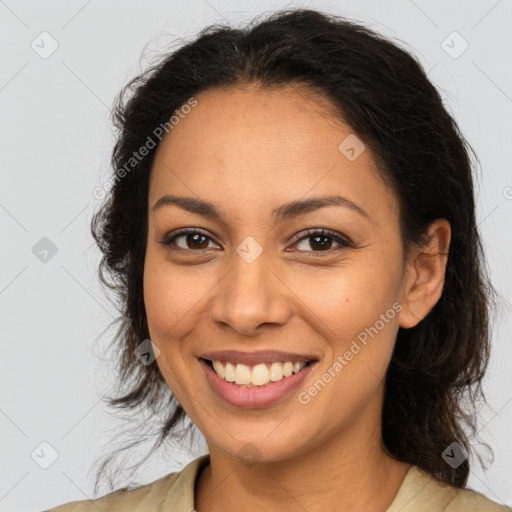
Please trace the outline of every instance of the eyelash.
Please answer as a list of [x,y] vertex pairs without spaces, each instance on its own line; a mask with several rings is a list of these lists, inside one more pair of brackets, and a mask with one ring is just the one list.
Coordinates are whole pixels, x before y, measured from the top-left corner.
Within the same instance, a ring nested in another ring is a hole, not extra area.
[[[321,236],[327,236],[340,244],[341,247],[324,251],[298,251],[301,252],[307,252],[315,254],[320,254],[325,253],[330,254],[334,251],[340,250],[344,248],[355,248],[355,246],[348,240],[340,236],[336,232],[323,228],[312,228],[305,230],[304,234],[297,239],[294,243],[294,245],[305,239]],[[213,240],[207,234],[196,228],[184,228],[171,235],[167,235],[160,243],[170,250],[175,250],[189,252],[199,252],[207,249],[197,249],[199,250],[178,248],[179,249],[172,249],[171,246],[175,239],[181,236],[192,234],[198,234],[203,236],[208,239]]]

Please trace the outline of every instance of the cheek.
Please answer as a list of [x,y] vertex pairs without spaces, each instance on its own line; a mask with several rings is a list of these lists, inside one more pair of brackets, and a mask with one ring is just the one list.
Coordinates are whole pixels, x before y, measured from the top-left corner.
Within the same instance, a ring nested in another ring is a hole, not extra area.
[[169,271],[169,264],[153,253],[148,250],[145,263],[143,279],[144,301],[150,338],[160,351],[156,361],[162,376],[180,404],[187,403],[186,394],[181,383],[185,381],[190,367],[184,360],[185,356],[183,349],[185,345],[184,338],[191,327],[186,323],[191,315],[186,315],[193,306],[186,284],[179,279],[179,273],[173,273]]
[[299,398],[300,404],[309,404],[315,413],[307,416],[304,421],[316,422],[314,418],[335,416],[337,420],[326,425],[326,429],[337,429],[339,424],[355,420],[365,407],[378,399],[393,350],[396,338],[399,305],[394,294],[394,284],[390,278],[382,279],[381,269],[370,272],[367,266],[362,272],[355,272],[353,267],[350,272],[340,272],[335,279],[317,279],[318,288],[314,291],[303,288],[301,297],[305,305],[304,311],[310,309],[316,314],[310,317],[316,331],[321,333],[329,346],[323,366],[315,381],[301,391]]
[[156,339],[164,343],[166,339],[183,337],[190,330],[195,307],[199,306],[201,297],[205,295],[205,289],[200,280],[186,278],[187,274],[179,270],[173,271],[169,263],[156,256],[149,251],[145,264],[143,281],[144,293],[144,301],[150,334]]
[[[372,326],[379,319],[381,314],[385,314],[397,300],[399,287],[395,280],[396,273],[394,269],[387,268],[383,265],[373,265],[361,260],[341,268],[307,276],[296,274],[289,274],[286,279],[296,296],[300,298],[305,307],[303,311],[305,315],[310,310],[309,318],[316,318],[315,324],[319,325],[323,324],[322,332],[326,337],[331,339],[348,340],[355,336],[366,328]],[[395,316],[392,310],[388,316]]]
[[397,300],[399,289],[397,279],[399,268],[395,268],[397,264],[386,265],[384,261],[375,261],[377,254],[373,253],[370,258],[366,258],[333,272],[317,275],[314,281],[295,279],[294,292],[301,298],[304,305],[302,309],[304,315],[308,315],[308,321],[323,337],[329,349],[323,371],[329,373],[325,375],[325,382],[332,382],[332,390],[337,389],[336,393],[346,397],[348,407],[356,407],[359,402],[365,402],[371,394],[375,392],[385,375],[394,347],[398,325],[398,313],[401,307]]

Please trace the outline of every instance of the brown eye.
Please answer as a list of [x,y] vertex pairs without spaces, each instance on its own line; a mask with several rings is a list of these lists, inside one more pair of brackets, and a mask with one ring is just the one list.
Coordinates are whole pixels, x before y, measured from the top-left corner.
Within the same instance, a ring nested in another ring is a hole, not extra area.
[[[310,229],[306,231],[306,235],[299,238],[295,244],[309,244],[310,249],[299,249],[299,252],[313,253],[330,252],[349,247],[354,247],[354,245],[341,235],[335,232],[329,230],[323,229]],[[172,250],[195,251],[205,250],[209,248],[209,244],[213,239],[197,229],[187,228],[167,235],[160,243]],[[333,248],[333,243],[339,246]],[[173,249],[174,245],[178,249]],[[184,241],[178,242],[180,240]]]
[[307,235],[300,238],[295,244],[307,243],[313,251],[304,250],[300,249],[301,252],[326,252],[331,250],[333,245],[333,241],[342,247],[354,247],[351,243],[340,235],[335,232],[324,229],[318,230],[307,230]]
[[[175,244],[179,249],[186,250],[203,250],[208,248],[209,241],[211,241],[211,238],[196,229],[185,229],[173,234],[165,237],[161,244],[170,247]],[[184,239],[184,242],[176,243],[176,240]]]

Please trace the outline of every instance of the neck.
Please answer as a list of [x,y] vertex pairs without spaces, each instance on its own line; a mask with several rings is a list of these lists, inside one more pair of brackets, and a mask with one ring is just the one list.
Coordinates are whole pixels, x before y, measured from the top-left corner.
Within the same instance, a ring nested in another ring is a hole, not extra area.
[[313,446],[290,459],[275,461],[259,461],[249,467],[243,461],[228,455],[214,446],[210,446],[210,462],[197,479],[195,491],[195,508],[201,512],[238,512],[241,508],[246,512],[278,509],[282,512],[294,511],[302,509],[312,512],[330,510],[360,512],[385,512],[391,504],[404,480],[410,464],[397,461],[386,454],[381,445],[380,421],[360,417],[357,424],[335,438]]

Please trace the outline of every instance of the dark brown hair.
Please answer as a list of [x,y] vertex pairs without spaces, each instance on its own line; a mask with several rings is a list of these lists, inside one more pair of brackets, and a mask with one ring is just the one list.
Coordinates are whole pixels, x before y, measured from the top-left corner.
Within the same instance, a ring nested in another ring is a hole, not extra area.
[[[306,85],[329,101],[334,111],[372,151],[383,178],[393,189],[399,202],[401,235],[405,249],[425,242],[426,229],[433,219],[448,219],[452,232],[443,293],[437,304],[415,328],[399,329],[392,359],[388,368],[382,418],[382,443],[389,454],[396,459],[414,464],[453,486],[465,486],[469,471],[469,458],[454,469],[442,459],[442,452],[454,441],[471,454],[470,436],[476,435],[476,402],[485,398],[480,384],[488,363],[490,340],[489,312],[496,294],[487,277],[484,256],[475,217],[475,199],[470,152],[476,157],[417,59],[410,53],[366,27],[338,16],[300,8],[276,12],[241,29],[218,25],[207,27],[192,41],[167,54],[123,88],[113,109],[113,122],[119,133],[112,156],[113,186],[91,222],[92,234],[103,254],[99,270],[101,282],[115,293],[120,314],[114,342],[119,367],[117,397],[108,399],[109,406],[122,410],[139,409],[160,420],[152,452],[173,436],[188,418],[165,382],[156,364],[143,365],[133,352],[149,335],[143,297],[143,273],[147,232],[148,183],[153,159],[158,145],[126,172],[126,163],[155,133],[155,127],[162,126],[195,95],[212,87],[224,88],[252,83],[271,88],[289,84]],[[96,490],[104,470],[113,457],[141,442],[143,421],[133,434],[141,438],[110,455],[97,473]],[[190,420],[181,434],[193,428]],[[123,177],[117,172],[124,167]]]

